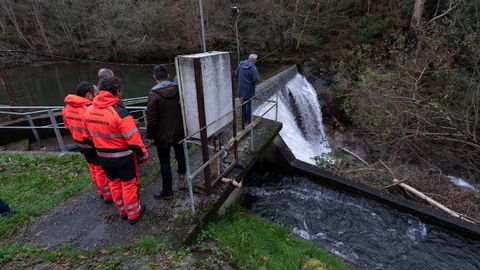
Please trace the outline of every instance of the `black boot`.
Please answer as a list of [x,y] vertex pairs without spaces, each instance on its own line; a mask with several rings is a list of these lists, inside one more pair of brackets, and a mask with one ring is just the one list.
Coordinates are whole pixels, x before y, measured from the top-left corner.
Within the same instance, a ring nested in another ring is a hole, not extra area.
[[132,220],[129,220],[129,223],[132,224],[132,225],[137,223],[141,216],[145,213],[146,209],[146,206],[142,204],[140,206],[140,215],[136,218]]
[[172,199],[174,195],[172,191],[168,192],[161,191],[163,192],[159,193],[156,193],[152,196],[156,199],[163,200],[169,199]]

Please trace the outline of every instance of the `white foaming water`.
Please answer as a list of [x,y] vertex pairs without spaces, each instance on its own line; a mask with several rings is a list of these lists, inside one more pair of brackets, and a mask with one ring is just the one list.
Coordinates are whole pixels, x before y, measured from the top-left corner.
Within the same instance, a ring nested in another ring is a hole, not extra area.
[[470,189],[478,192],[479,190],[473,185],[461,178],[453,176],[447,176],[448,179],[453,183],[458,186]]
[[[283,127],[279,134],[298,160],[314,164],[314,157],[331,151],[328,145],[325,134],[322,118],[322,114],[316,93],[311,84],[302,75],[298,74],[289,81],[284,89],[278,93],[279,97],[278,112],[278,121],[283,122]],[[266,103],[259,107],[253,114],[260,115],[271,107],[271,103]],[[271,109],[264,117],[271,119],[275,119],[275,110]],[[274,99],[274,96],[269,99]]]

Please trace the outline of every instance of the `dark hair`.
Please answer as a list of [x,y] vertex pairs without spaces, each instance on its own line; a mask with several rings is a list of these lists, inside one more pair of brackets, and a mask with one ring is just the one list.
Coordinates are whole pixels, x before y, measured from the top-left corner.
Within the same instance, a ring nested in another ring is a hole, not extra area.
[[94,85],[91,83],[87,81],[83,81],[79,83],[79,84],[76,88],[76,95],[83,97],[84,97],[88,94],[86,93],[93,93],[94,91]]
[[164,80],[168,78],[168,72],[164,65],[156,65],[154,68],[153,73],[154,77],[158,80]]
[[117,91],[121,90],[122,88],[122,81],[120,78],[116,77],[109,77],[111,78],[106,78],[101,80],[99,84],[99,86],[100,90],[105,91],[107,91],[114,95],[117,95]]

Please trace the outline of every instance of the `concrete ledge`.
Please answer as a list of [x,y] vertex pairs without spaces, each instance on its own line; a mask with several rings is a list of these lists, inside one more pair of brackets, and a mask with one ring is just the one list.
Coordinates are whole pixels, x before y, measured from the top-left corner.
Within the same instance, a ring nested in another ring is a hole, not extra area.
[[373,188],[333,174],[316,166],[297,160],[283,140],[279,136],[275,141],[278,150],[285,160],[289,167],[289,171],[293,173],[309,176],[312,180],[320,184],[330,186],[334,188],[343,190],[347,192],[358,194],[378,201],[400,211],[416,216],[426,223],[432,225],[439,226],[462,235],[476,240],[480,240],[480,226],[471,223],[454,217],[437,209],[427,207],[417,202],[408,200],[390,193],[386,191]]

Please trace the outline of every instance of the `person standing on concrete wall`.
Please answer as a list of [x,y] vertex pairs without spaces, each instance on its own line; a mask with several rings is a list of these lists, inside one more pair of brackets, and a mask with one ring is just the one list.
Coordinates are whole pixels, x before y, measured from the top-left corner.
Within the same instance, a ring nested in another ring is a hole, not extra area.
[[66,105],[62,112],[63,119],[65,128],[69,131],[79,151],[83,154],[87,162],[92,180],[100,196],[106,204],[112,202],[112,198],[109,186],[109,182],[98,160],[97,154],[94,148],[90,144],[85,143],[83,135],[84,125],[82,119],[87,107],[92,105],[92,100],[98,93],[98,89],[95,88],[93,84],[87,81],[82,81],[76,88],[76,93],[67,95],[64,100]]
[[[238,83],[237,92],[238,97],[242,99],[242,103],[252,98],[255,94],[255,86],[260,78],[259,73],[255,65],[258,57],[256,54],[250,54],[249,59],[241,61],[235,72],[235,77]],[[242,110],[243,120],[246,123],[250,123],[252,119],[252,103],[253,102],[249,101],[242,106]]]
[[148,96],[147,115],[147,138],[151,139],[156,146],[160,162],[160,168],[162,179],[163,187],[161,192],[154,194],[154,198],[159,199],[168,199],[173,197],[172,179],[172,175],[170,163],[170,151],[173,146],[178,166],[178,181],[177,185],[179,189],[185,189],[185,180],[186,166],[183,146],[180,142],[184,137],[184,131],[182,115],[180,104],[178,85],[168,79],[169,75],[165,67],[161,65],[156,65],[153,71],[153,78],[157,84],[151,89]]

